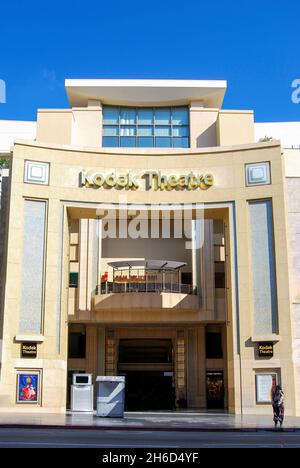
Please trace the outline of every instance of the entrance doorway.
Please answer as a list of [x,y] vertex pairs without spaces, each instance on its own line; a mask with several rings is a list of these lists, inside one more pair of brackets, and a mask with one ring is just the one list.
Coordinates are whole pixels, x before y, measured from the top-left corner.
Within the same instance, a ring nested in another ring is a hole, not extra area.
[[173,380],[172,376],[167,373],[155,371],[130,371],[122,374],[126,377],[125,404],[125,409],[129,411],[174,410],[175,397],[172,380]]
[[224,379],[222,371],[207,371],[206,376],[206,382],[207,404],[207,409],[224,409]]
[[126,376],[125,395],[125,407],[126,411],[170,410],[174,409],[175,405],[173,345],[171,339],[121,339],[119,342],[119,351],[118,374]]

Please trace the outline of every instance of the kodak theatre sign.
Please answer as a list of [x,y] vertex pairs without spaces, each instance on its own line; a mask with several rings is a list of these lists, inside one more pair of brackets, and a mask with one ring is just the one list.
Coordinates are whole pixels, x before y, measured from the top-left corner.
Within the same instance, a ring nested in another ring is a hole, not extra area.
[[107,189],[111,188],[132,190],[136,190],[143,186],[144,186],[146,190],[171,190],[175,189],[180,190],[194,190],[199,189],[206,190],[214,185],[214,178],[212,174],[196,174],[193,172],[186,174],[181,174],[177,175],[173,174],[167,175],[163,174],[159,171],[146,171],[143,173],[138,175],[130,172],[120,174],[113,172],[105,174],[98,172],[83,170],[81,173],[81,185],[87,187],[102,187]]

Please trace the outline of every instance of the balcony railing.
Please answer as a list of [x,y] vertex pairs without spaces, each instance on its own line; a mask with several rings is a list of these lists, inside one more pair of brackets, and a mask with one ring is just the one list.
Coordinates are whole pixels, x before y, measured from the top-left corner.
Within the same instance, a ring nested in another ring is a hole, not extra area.
[[187,295],[196,294],[196,290],[192,285],[188,284],[171,283],[165,282],[166,283],[150,282],[106,282],[96,287],[96,295],[102,294],[135,293],[176,293],[183,294]]

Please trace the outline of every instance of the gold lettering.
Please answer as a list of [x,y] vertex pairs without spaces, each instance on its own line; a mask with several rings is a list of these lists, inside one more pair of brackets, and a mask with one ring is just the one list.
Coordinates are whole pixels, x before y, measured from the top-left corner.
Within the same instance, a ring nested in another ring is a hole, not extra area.
[[206,186],[213,186],[214,184],[214,178],[212,174],[206,174],[204,177],[204,182]]
[[140,186],[140,177],[146,177],[146,190],[150,189],[155,190],[172,190],[178,188],[182,190],[184,189],[195,190],[198,188],[205,190],[214,185],[214,178],[212,174],[195,174],[191,172],[187,175],[182,174],[178,175],[173,174],[169,175],[163,174],[159,171],[146,171],[143,176],[133,175],[130,171],[126,174],[117,174],[113,172],[109,174],[104,174],[96,172],[82,170],[81,175],[81,185],[87,187],[93,187],[91,186],[112,188],[115,187],[124,188],[134,190],[138,189]]

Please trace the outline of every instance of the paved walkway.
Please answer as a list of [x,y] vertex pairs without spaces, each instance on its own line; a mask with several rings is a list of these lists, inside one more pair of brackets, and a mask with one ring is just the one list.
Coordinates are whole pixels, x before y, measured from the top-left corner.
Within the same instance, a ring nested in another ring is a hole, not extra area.
[[[64,415],[59,414],[0,413],[0,427],[10,426],[13,427],[64,427],[72,429],[101,429],[112,430],[116,429],[145,430],[165,430],[170,431],[174,430],[195,431],[244,431],[267,430],[274,429],[271,412],[269,416],[248,416],[230,415],[225,413],[201,412],[160,412],[152,413],[148,412],[140,413],[126,412],[123,418],[100,418],[93,414],[68,413]],[[300,417],[286,417],[283,429],[288,431],[295,430],[300,430]]]

